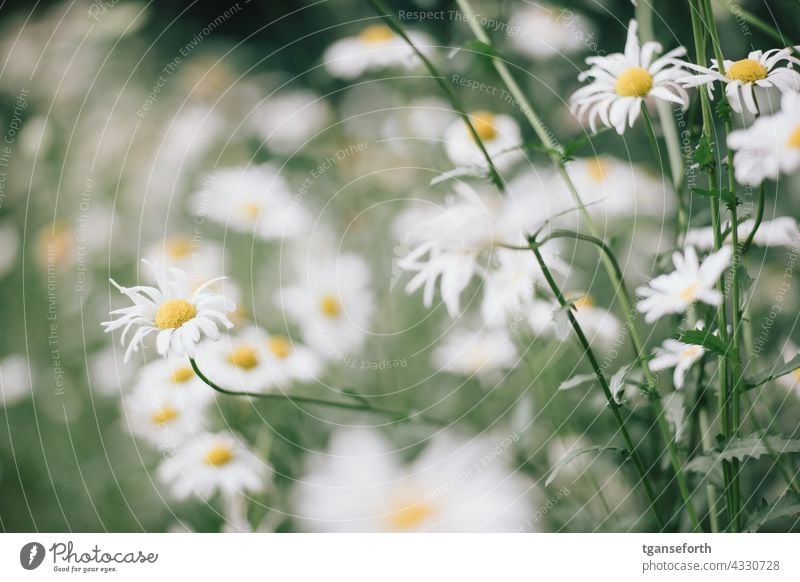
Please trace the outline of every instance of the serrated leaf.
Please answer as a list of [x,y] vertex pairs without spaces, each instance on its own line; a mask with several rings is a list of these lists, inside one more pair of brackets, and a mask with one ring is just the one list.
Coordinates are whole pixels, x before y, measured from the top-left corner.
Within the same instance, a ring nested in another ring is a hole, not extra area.
[[559,391],[571,389],[586,383],[592,382],[596,380],[595,374],[578,374],[567,380],[561,383],[558,388]]
[[703,168],[713,167],[715,162],[713,149],[710,141],[704,134],[700,139],[695,149],[693,156],[694,161]]
[[773,369],[764,371],[751,378],[744,380],[748,389],[757,387],[777,378],[788,374],[800,368],[800,354],[796,354],[795,357],[779,366],[776,364]]
[[717,336],[713,335],[710,331],[702,329],[684,331],[678,340],[684,343],[692,345],[698,345],[710,351],[722,356],[726,355],[728,348],[724,342]]
[[765,436],[756,433],[743,437],[733,439],[719,451],[713,451],[692,459],[686,466],[687,470],[691,470],[702,473],[708,473],[722,461],[743,460],[747,458],[758,458],[764,455],[776,455],[800,452],[800,439],[788,439],[784,437],[775,435]]
[[465,166],[461,167],[457,167],[441,174],[432,180],[431,180],[430,185],[435,185],[447,181],[458,178],[468,177],[473,178],[489,179],[489,175],[488,171],[485,167],[477,166]]
[[545,487],[549,486],[554,481],[561,469],[581,455],[592,452],[615,451],[627,457],[628,452],[624,449],[601,445],[597,445],[591,447],[579,449],[570,452],[565,455],[552,467],[548,476],[545,482]]
[[710,189],[693,188],[692,193],[700,196],[712,198],[718,198],[730,208],[734,206],[738,206],[739,201],[735,193],[730,190],[714,188]]
[[718,117],[725,122],[731,121],[731,114],[732,110],[726,98],[719,101],[716,107],[716,112]]
[[745,532],[755,533],[765,524],[780,518],[791,517],[795,518],[800,517],[800,499],[790,494],[788,494],[778,499],[775,503],[769,505],[764,503],[761,507],[751,514],[744,528]]

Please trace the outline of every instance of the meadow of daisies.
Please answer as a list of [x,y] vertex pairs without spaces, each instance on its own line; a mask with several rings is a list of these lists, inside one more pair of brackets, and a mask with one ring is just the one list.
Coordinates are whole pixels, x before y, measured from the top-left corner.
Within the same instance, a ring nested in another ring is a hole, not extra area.
[[40,4],[0,10],[2,144],[0,148],[0,288],[3,294],[0,345],[0,527],[5,531],[399,532],[797,531],[800,512],[800,338],[797,326],[800,240],[795,199],[800,177],[800,10],[795,2],[725,0],[528,2],[336,0],[316,2],[226,2],[178,9],[131,1]]

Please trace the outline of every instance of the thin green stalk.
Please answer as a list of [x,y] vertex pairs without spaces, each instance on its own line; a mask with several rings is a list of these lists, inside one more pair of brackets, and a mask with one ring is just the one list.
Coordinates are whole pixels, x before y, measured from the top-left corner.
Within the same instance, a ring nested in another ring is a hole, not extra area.
[[[783,47],[787,47],[795,44],[786,39],[781,32],[750,12],[741,7],[740,5],[736,4],[738,14],[730,12],[738,17],[739,15],[747,22],[758,29],[777,42]],[[730,10],[732,9],[729,0],[715,0],[720,6],[724,6]]]
[[[708,414],[705,408],[700,408],[698,417],[701,436],[701,443],[703,452],[706,453],[714,449],[713,441],[710,434],[710,429],[708,419]],[[706,485],[706,492],[708,499],[710,524],[712,533],[719,533],[719,518],[716,506],[717,502],[716,490],[713,484],[709,482]]]
[[225,395],[256,398],[266,400],[289,402],[297,405],[302,404],[335,408],[361,412],[366,412],[393,417],[396,422],[415,421],[420,421],[439,426],[446,426],[450,424],[443,420],[419,413],[412,413],[373,406],[365,402],[360,404],[302,396],[294,396],[277,393],[262,393],[230,390],[222,387],[210,380],[201,370],[193,358],[188,358],[192,368],[200,380],[216,391]]
[[759,188],[758,208],[757,208],[753,227],[746,240],[742,245],[742,255],[748,250],[752,243],[757,231],[759,228],[762,222],[764,214],[765,196],[765,186],[763,181]]
[[[600,384],[607,401],[608,408],[611,410],[623,438],[629,451],[629,455],[635,467],[650,504],[650,509],[657,523],[659,530],[663,531],[665,523],[656,504],[656,496],[648,478],[647,472],[630,435],[620,412],[620,406],[615,400],[599,364],[581,327],[571,310],[567,311],[569,322],[577,336],[585,354]],[[539,249],[539,245],[535,240],[531,240],[531,249],[550,288],[562,307],[566,307],[569,304],[546,264]]]

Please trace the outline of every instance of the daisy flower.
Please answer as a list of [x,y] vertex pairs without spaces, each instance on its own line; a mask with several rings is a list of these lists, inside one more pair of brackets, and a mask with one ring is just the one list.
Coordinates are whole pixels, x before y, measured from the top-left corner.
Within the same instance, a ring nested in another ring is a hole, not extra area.
[[404,451],[396,451],[375,429],[349,429],[334,434],[326,452],[312,455],[309,468],[295,489],[295,512],[304,531],[321,532],[510,532],[523,529],[532,512],[531,500],[537,496],[533,485],[512,469],[507,460],[514,440],[511,436],[496,442],[488,436],[467,441],[447,433],[440,433],[432,439],[421,454],[410,463],[404,460]]
[[280,289],[275,302],[292,319],[299,324],[304,342],[324,356],[345,359],[349,354],[362,348],[365,341],[370,320],[375,310],[375,298],[370,286],[370,272],[367,263],[359,256],[345,253],[332,258],[318,255],[298,269],[297,283]]
[[728,137],[728,147],[735,151],[733,161],[736,177],[739,182],[746,185],[757,186],[765,179],[777,180],[780,173],[790,174],[800,169],[800,94],[793,92],[784,94],[781,99],[781,111],[771,116],[758,118],[753,125],[747,128],[731,132]]
[[[344,38],[333,43],[324,53],[323,63],[328,73],[335,77],[347,80],[355,79],[365,73],[393,67],[414,68],[419,62],[417,55],[402,37],[398,36],[385,24],[372,24],[365,27],[358,35]],[[432,40],[426,35],[412,31],[407,33],[412,42],[423,51],[432,46]]]
[[310,220],[309,212],[292,196],[289,186],[277,168],[269,163],[253,167],[237,167],[218,170],[208,177],[203,188],[192,195],[190,205],[197,218],[207,218],[237,231],[256,235],[266,240],[298,237],[306,233]]
[[433,362],[437,369],[459,375],[471,377],[476,376],[487,380],[515,367],[518,361],[517,349],[506,331],[499,329],[492,330],[482,329],[451,332],[446,336],[443,342],[433,353]]
[[[154,360],[145,365],[139,372],[133,390],[135,392],[165,393],[177,398],[181,401],[193,405],[204,406],[214,399],[215,393],[211,388],[196,375],[187,358],[183,357],[168,357]],[[203,348],[201,343],[199,349]]]
[[705,353],[705,349],[701,346],[690,344],[686,344],[674,339],[667,339],[660,347],[656,349],[655,356],[651,361],[650,365],[652,370],[657,371],[674,368],[673,382],[676,389],[681,389],[684,384],[686,374],[696,362],[700,360]]
[[31,374],[28,360],[21,355],[12,355],[0,360],[0,406],[9,407],[32,395]]
[[282,154],[292,154],[329,125],[332,119],[332,110],[327,101],[315,93],[307,90],[295,90],[272,95],[254,110],[252,117],[254,130],[262,138],[269,149]]
[[118,318],[102,323],[108,333],[122,328],[120,343],[124,346],[129,333],[135,328],[122,361],[127,362],[132,352],[137,351],[148,335],[156,331],[156,349],[161,356],[174,355],[191,357],[203,336],[215,340],[219,339],[219,325],[229,330],[233,325],[225,314],[234,310],[235,306],[231,301],[209,290],[209,285],[224,278],[213,279],[192,290],[186,273],[174,268],[166,270],[157,265],[142,261],[155,272],[157,287],[139,285],[129,288],[121,286],[111,279],[113,285],[133,302],[133,306],[113,310],[110,314]]
[[[481,110],[469,113],[470,121],[498,170],[503,171],[510,169],[523,155],[518,148],[522,142],[520,127],[513,117]],[[446,154],[452,163],[457,166],[476,166],[483,167],[487,166],[487,162],[468,126],[460,117],[451,123],[445,132],[444,137]]]
[[[691,63],[683,63],[684,67],[701,73],[677,79],[685,87],[693,87],[706,86],[710,95],[713,95],[713,84],[719,80],[725,87],[725,92],[732,109],[739,114],[745,109],[754,115],[759,113],[757,102],[758,94],[774,87],[784,94],[800,92],[800,73],[793,69],[792,65],[800,65],[800,60],[793,56],[791,48],[765,50],[764,52],[757,50],[749,53],[747,58],[736,61],[723,60],[725,74],[721,73],[718,60],[711,59],[711,67],[705,67]],[[786,66],[779,66],[782,62]]]
[[271,468],[254,454],[232,434],[227,432],[204,433],[187,441],[177,449],[174,455],[164,460],[157,469],[157,475],[160,481],[168,487],[172,495],[178,499],[194,497],[207,501],[218,491],[225,497],[251,492],[261,491],[272,472]]
[[166,268],[177,268],[186,272],[193,282],[207,280],[223,269],[223,260],[224,256],[222,246],[217,242],[187,235],[174,235],[151,244],[147,249],[144,258],[154,264],[159,264]]
[[668,314],[684,313],[693,303],[700,301],[716,307],[722,300],[722,295],[715,287],[722,273],[731,265],[732,249],[727,246],[708,256],[701,265],[694,247],[687,247],[683,253],[676,252],[672,255],[675,271],[655,277],[647,286],[638,287],[636,294],[642,298],[637,305],[637,309],[644,314],[646,322],[651,323]]
[[685,47],[677,47],[659,58],[654,59],[663,49],[659,43],[647,42],[641,47],[637,35],[637,21],[631,20],[629,25],[625,51],[606,56],[595,56],[585,59],[592,68],[580,74],[579,80],[593,79],[591,83],[575,92],[571,98],[571,108],[576,117],[587,120],[592,131],[597,132],[597,118],[605,125],[613,128],[622,136],[627,125],[632,127],[641,112],[642,103],[649,97],[677,104],[684,109],[688,106],[689,99],[686,91],[676,80],[685,74],[676,58],[686,54]]
[[[753,244],[765,247],[793,247],[800,239],[800,230],[796,219],[784,216],[768,221],[762,221],[753,239]],[[714,232],[713,227],[704,227],[690,230],[686,233],[684,244],[692,246],[700,250],[710,250],[714,245]],[[755,219],[749,219],[739,224],[738,231],[739,242],[747,239],[755,226]],[[731,238],[729,234],[723,243],[730,244]]]
[[[594,38],[594,28],[587,18],[568,10],[538,3],[524,6],[513,13],[510,19],[509,37],[516,49],[531,57],[541,59],[560,55],[562,56],[583,50],[597,44]],[[517,33],[511,34],[512,28]]]
[[[618,337],[621,329],[621,324],[618,318],[606,309],[598,306],[593,296],[588,293],[580,292],[571,292],[566,294],[568,298],[572,299],[573,314],[590,341],[597,339],[607,343],[611,342]],[[565,336],[571,332],[570,327]]]

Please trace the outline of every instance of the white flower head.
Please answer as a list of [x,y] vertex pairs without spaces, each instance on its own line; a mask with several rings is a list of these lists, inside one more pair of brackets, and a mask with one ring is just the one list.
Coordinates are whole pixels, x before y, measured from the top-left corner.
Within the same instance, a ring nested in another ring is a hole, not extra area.
[[252,115],[254,130],[263,139],[270,150],[283,154],[292,154],[328,126],[332,118],[332,111],[328,102],[322,97],[311,91],[305,90],[293,90],[272,95],[256,108]]
[[9,407],[32,395],[31,384],[31,373],[28,359],[21,355],[12,355],[0,360],[0,407]]
[[[150,245],[145,252],[145,259],[154,264],[158,264],[165,268],[177,268],[186,272],[192,282],[202,282],[207,280],[223,270],[223,261],[224,255],[222,246],[214,240],[202,239],[187,235],[179,234],[167,237]],[[144,275],[151,275],[149,271]]]
[[656,349],[655,356],[651,361],[650,366],[652,370],[657,371],[674,368],[673,382],[676,389],[681,389],[684,384],[686,374],[690,369],[704,354],[705,350],[702,346],[684,343],[674,339],[667,339],[660,347]]
[[645,315],[645,320],[650,324],[666,314],[684,313],[693,303],[700,301],[716,307],[722,300],[722,295],[715,287],[721,275],[730,265],[733,250],[727,246],[708,256],[701,264],[694,247],[687,247],[683,253],[675,252],[673,256],[674,271],[657,277],[650,281],[649,285],[638,288],[636,293],[642,298],[637,305],[637,309]]
[[254,454],[233,434],[225,432],[215,434],[205,433],[188,440],[178,448],[174,455],[164,460],[157,469],[157,476],[170,490],[173,496],[179,499],[185,499],[193,496],[207,501],[218,491],[224,496],[240,495],[244,493],[261,491],[272,472],[271,468]]
[[519,51],[531,57],[539,59],[574,53],[596,44],[594,37],[594,28],[589,19],[570,10],[539,3],[535,4],[525,4],[511,15],[510,24],[515,33],[511,33],[512,28],[508,29],[510,40]]
[[118,318],[102,323],[107,333],[122,328],[121,342],[124,346],[129,333],[134,329],[124,357],[124,362],[138,349],[148,335],[156,331],[156,348],[160,355],[192,356],[198,344],[204,336],[216,341],[219,337],[219,326],[229,329],[234,326],[225,313],[234,311],[235,305],[228,299],[209,290],[209,286],[223,278],[213,279],[199,286],[193,292],[186,273],[177,268],[167,269],[142,261],[155,272],[157,287],[141,285],[127,288],[121,286],[111,279],[113,285],[133,302],[132,306],[113,310],[110,314]]
[[[705,86],[712,95],[714,82],[721,82],[725,87],[725,91],[732,109],[740,114],[745,110],[756,115],[759,111],[757,104],[757,93],[773,87],[785,94],[800,91],[800,73],[793,69],[792,65],[800,65],[800,60],[793,56],[791,48],[763,51],[757,50],[749,53],[747,58],[736,61],[723,60],[725,74],[721,73],[718,61],[711,59],[712,67],[704,67],[690,63],[684,63],[685,67],[698,72],[697,74],[680,78],[679,82],[685,87]],[[779,66],[783,62],[787,66]]]
[[748,128],[731,132],[728,137],[728,146],[735,151],[733,161],[736,177],[739,182],[746,185],[757,186],[765,179],[777,180],[781,173],[790,174],[797,171],[800,166],[800,92],[787,92],[781,98],[781,111],[769,117],[760,117]]
[[[520,127],[513,117],[482,110],[469,113],[470,121],[496,167],[500,171],[508,170],[524,155],[518,148],[522,142]],[[469,128],[462,118],[453,121],[446,131],[444,137],[446,153],[451,162],[457,166],[487,166],[487,161]]]
[[156,359],[146,364],[139,372],[133,388],[133,392],[167,393],[190,405],[204,406],[214,399],[215,391],[211,388],[195,373],[186,357],[167,357]]
[[[365,73],[396,67],[412,68],[418,65],[419,60],[416,54],[403,38],[395,34],[386,24],[372,24],[365,27],[358,35],[344,38],[333,43],[325,52],[323,59],[325,68],[332,76],[347,80],[355,79]],[[430,50],[433,41],[426,35],[411,31],[407,33],[414,45],[424,52]]]
[[591,294],[582,292],[569,292],[566,297],[571,298],[572,309],[576,320],[586,333],[590,341],[599,340],[607,344],[619,337],[621,326],[619,319],[608,310],[598,305]]
[[685,110],[689,101],[687,91],[676,82],[685,73],[676,59],[686,54],[685,47],[677,47],[659,58],[655,58],[663,49],[659,43],[647,42],[640,46],[637,34],[638,26],[636,20],[630,20],[624,53],[617,53],[606,56],[593,56],[585,60],[592,67],[580,75],[579,80],[593,79],[591,83],[575,92],[571,98],[571,109],[579,119],[588,121],[591,130],[596,133],[598,118],[603,125],[614,128],[621,136],[627,125],[632,127],[641,112],[642,102],[650,97],[680,105]]
[[483,379],[490,379],[507,370],[514,368],[518,362],[517,350],[511,338],[504,329],[485,329],[456,331],[447,335],[441,345],[434,351],[433,356],[434,365],[439,369],[463,376],[477,376]]

